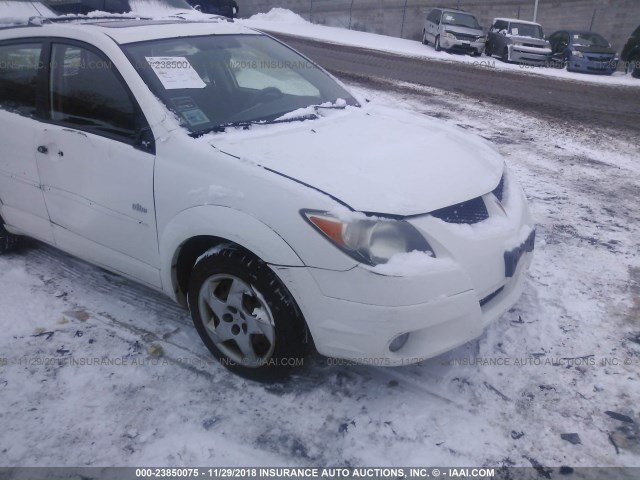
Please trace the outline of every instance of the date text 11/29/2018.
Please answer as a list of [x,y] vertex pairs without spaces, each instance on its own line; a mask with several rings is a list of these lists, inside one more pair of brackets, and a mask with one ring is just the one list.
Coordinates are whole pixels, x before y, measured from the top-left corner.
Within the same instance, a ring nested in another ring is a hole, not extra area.
[[495,476],[495,469],[489,468],[419,468],[352,468],[290,468],[286,467],[280,468],[268,467],[270,468],[137,468],[134,475],[138,478],[211,478],[215,479],[238,478],[249,479],[280,478],[299,479],[316,478],[343,479],[364,478],[373,479],[390,478],[388,479],[453,477],[470,478],[491,478]]

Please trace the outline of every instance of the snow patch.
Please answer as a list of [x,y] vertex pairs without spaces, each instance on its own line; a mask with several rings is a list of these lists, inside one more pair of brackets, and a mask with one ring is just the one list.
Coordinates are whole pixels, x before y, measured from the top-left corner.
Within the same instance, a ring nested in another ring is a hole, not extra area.
[[296,25],[305,26],[310,24],[304,18],[288,9],[280,8],[272,8],[268,13],[259,13],[252,16],[249,20],[260,22],[276,22],[291,25]]
[[415,250],[410,252],[394,254],[387,263],[377,265],[371,269],[372,271],[379,274],[389,276],[419,276],[436,268],[440,269],[444,267],[454,267],[457,265],[450,259],[436,258],[429,252],[422,252]]

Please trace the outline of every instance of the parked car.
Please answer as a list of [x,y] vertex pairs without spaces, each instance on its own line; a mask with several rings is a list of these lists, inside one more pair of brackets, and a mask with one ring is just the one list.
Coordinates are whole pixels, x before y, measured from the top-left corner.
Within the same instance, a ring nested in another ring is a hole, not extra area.
[[52,10],[59,14],[74,14],[85,15],[91,12],[98,11],[110,13],[130,13],[130,12],[152,16],[160,11],[179,13],[189,12],[193,10],[191,6],[184,0],[43,0]]
[[626,71],[632,74],[636,78],[640,78],[640,25],[633,33],[623,48],[621,55],[621,60],[626,64]]
[[475,16],[462,10],[437,8],[430,11],[425,20],[422,39],[423,44],[433,43],[434,47],[436,51],[447,50],[459,51],[477,56],[483,53],[485,41],[485,36],[483,31]]
[[531,64],[547,64],[551,59],[551,49],[549,43],[544,37],[542,26],[537,23],[518,19],[502,18],[495,18],[488,32],[485,52],[487,56],[499,55],[504,62],[515,62]]
[[190,5],[204,13],[224,16],[230,18],[235,18],[238,16],[239,8],[237,2],[234,0],[186,0]]
[[403,365],[434,356],[479,336],[485,326],[508,310],[520,297],[534,245],[535,230],[524,193],[499,153],[486,141],[463,130],[420,114],[362,104],[348,90],[313,62],[269,36],[227,21],[197,22],[119,19],[115,17],[43,22],[0,31],[0,250],[13,249],[20,236],[29,236],[160,291],[187,308],[205,345],[224,366],[247,377],[264,380],[285,376],[314,346],[321,354],[373,365]]
[[568,71],[577,72],[605,74],[611,75],[616,71],[619,58],[609,42],[600,35],[596,33],[580,31],[562,30],[554,33],[548,37],[553,54],[553,59],[565,65]]

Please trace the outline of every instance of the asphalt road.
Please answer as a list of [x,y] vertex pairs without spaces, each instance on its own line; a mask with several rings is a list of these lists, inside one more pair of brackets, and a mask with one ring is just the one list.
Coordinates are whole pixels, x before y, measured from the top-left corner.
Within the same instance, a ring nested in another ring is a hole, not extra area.
[[[356,81],[372,87],[389,88],[388,80],[395,80],[447,90],[533,113],[540,117],[568,122],[621,130],[636,134],[640,129],[640,91],[634,87],[590,84],[494,70],[481,66],[412,58],[362,48],[337,45],[271,32],[274,37],[278,38],[307,56],[341,79]],[[469,57],[471,61],[490,61],[487,56],[475,58]]]

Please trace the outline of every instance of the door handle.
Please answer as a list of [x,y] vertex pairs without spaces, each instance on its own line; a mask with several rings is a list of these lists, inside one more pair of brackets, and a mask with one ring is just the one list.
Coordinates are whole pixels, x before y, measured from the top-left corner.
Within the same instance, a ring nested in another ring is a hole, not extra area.
[[37,149],[38,153],[45,154],[49,153],[48,152],[48,148],[45,146],[38,146]]

